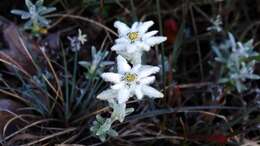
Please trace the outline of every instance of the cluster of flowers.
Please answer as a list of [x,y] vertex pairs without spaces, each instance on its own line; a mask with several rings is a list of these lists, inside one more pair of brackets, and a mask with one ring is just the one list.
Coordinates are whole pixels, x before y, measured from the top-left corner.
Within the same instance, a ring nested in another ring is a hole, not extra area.
[[152,75],[159,72],[160,68],[156,66],[146,65],[142,65],[142,56],[145,51],[149,51],[151,47],[157,44],[164,42],[166,39],[166,37],[159,36],[155,36],[159,31],[147,31],[154,23],[153,21],[141,22],[136,22],[130,27],[120,21],[116,21],[114,25],[118,30],[119,37],[115,41],[115,45],[112,46],[112,50],[116,52],[118,55],[116,59],[117,63],[117,73],[111,72],[102,73],[101,75],[102,79],[113,84],[110,88],[100,93],[97,97],[99,99],[108,101],[110,106],[113,110],[111,117],[106,119],[98,115],[91,128],[91,131],[103,141],[106,139],[107,135],[113,136],[117,135],[116,131],[111,128],[112,123],[118,120],[123,123],[124,117],[135,110],[132,108],[126,108],[126,102],[132,97],[137,97],[137,99],[141,99],[146,96],[153,98],[162,98],[164,95],[160,92],[154,88],[150,86],[155,80],[155,76]]
[[217,42],[211,42],[212,44],[211,45],[213,50],[216,55],[216,56],[215,60],[223,64],[224,64],[222,73],[222,78],[218,81],[221,83],[229,84],[235,87],[238,92],[242,92],[248,89],[245,81],[248,79],[255,80],[256,80],[260,79],[260,75],[254,74],[254,68],[256,63],[256,59],[260,56],[260,54],[254,51],[253,42],[253,40],[249,40],[249,41],[244,43],[238,42],[236,42],[234,37],[232,33],[228,33],[229,39],[225,40],[220,44],[215,43]]
[[[211,41],[211,46],[214,53],[216,55],[215,60],[223,65],[220,71],[221,75],[221,77],[219,81],[219,83],[224,84],[231,87],[231,89],[235,88],[238,92],[242,92],[248,89],[248,84],[247,86],[246,80],[256,80],[260,79],[260,75],[254,74],[254,68],[256,63],[259,58],[260,54],[259,53],[254,51],[253,43],[252,39],[244,43],[239,42],[241,41],[236,41],[235,37],[234,36],[231,32],[228,32],[227,35],[228,37],[219,42],[220,41]],[[217,15],[217,17],[211,20],[212,26],[208,27],[207,31],[211,31],[218,32],[224,31],[222,27],[223,23],[220,15]]]

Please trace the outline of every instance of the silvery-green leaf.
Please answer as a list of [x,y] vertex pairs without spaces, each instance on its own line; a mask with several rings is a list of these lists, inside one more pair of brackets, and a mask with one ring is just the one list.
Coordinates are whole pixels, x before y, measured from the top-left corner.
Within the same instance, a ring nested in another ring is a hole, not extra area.
[[230,79],[226,78],[221,78],[219,81],[219,83],[226,83],[230,81]]
[[29,19],[31,16],[31,14],[26,12],[22,14],[21,19]]
[[215,57],[215,60],[221,63],[225,63],[227,61],[223,58],[217,57]]
[[98,115],[96,115],[96,119],[98,122],[103,124],[105,121],[105,120],[102,116]]
[[100,135],[99,138],[103,143],[106,139],[106,135]]
[[104,61],[100,63],[100,66],[103,67],[110,65],[113,65],[115,63],[112,61]]
[[133,111],[134,113],[134,108],[127,108],[126,111],[126,116],[132,113]]
[[251,79],[256,80],[260,79],[260,76],[255,74],[251,74],[247,75],[247,78]]
[[103,58],[108,57],[106,56],[110,53],[108,51],[104,51],[103,54]]
[[91,48],[91,53],[92,59],[95,58],[96,53],[97,55],[96,49],[95,45],[94,47],[93,45]]
[[25,3],[28,8],[30,8],[34,6],[34,4],[29,0],[25,0]]
[[239,81],[235,81],[236,90],[237,88],[238,92],[242,93],[241,92],[247,89],[245,85],[244,85]]
[[255,48],[253,46],[253,39],[251,39],[245,43],[244,42],[244,46],[250,49],[251,49]]
[[41,7],[37,7],[37,11],[39,15],[43,16],[43,14],[41,14],[47,10],[47,7],[43,6],[39,6]]
[[108,135],[113,137],[117,137],[118,135],[117,131],[113,130],[115,129],[111,129],[108,131]]
[[27,14],[28,12],[21,10],[13,9],[15,10],[11,10],[11,12],[12,14],[21,16]]
[[34,4],[38,7],[39,7],[43,5],[44,0],[36,0],[38,1]]
[[49,26],[49,20],[46,19],[46,18],[39,16],[38,18],[39,22],[42,26],[47,26],[45,27]]
[[39,9],[39,14],[42,15],[43,15],[56,11],[56,8],[54,7],[47,7],[49,8],[45,7],[44,9],[40,10]]
[[78,63],[83,67],[87,69],[89,69],[89,68],[91,65],[91,63],[86,61],[79,61]]
[[112,120],[110,118],[105,120],[107,121],[97,130],[96,135],[99,135],[97,136],[102,135],[105,133],[110,129],[112,124]]
[[222,58],[222,55],[219,49],[219,48],[214,45],[213,47],[212,45],[212,48],[214,52],[218,57]]
[[94,125],[90,127],[90,131],[94,133],[96,133],[96,132],[98,129],[98,127]]
[[235,51],[236,49],[236,42],[234,37],[232,33],[228,32],[229,39],[231,44],[232,50]]
[[33,16],[36,16],[37,14],[37,10],[36,6],[33,5],[32,7],[28,8],[29,9],[29,13]]

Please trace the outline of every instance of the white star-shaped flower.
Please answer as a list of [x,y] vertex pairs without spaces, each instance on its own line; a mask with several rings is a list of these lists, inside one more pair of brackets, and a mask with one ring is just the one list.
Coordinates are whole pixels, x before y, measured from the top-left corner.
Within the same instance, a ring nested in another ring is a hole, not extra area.
[[135,95],[138,99],[142,99],[145,95],[149,97],[157,98],[161,98],[164,96],[161,92],[148,85],[155,81],[155,76],[150,76],[160,71],[159,67],[147,65],[136,65],[131,68],[131,67],[127,62],[122,56],[118,56],[117,61],[118,73],[109,72],[107,73],[103,73],[101,76],[105,81],[113,83],[113,84],[110,89],[104,91],[96,97],[103,100],[107,100],[113,98],[117,98],[118,102],[121,103],[125,103],[129,98],[134,96]]
[[88,36],[86,34],[82,34],[82,33],[81,29],[78,29],[78,37],[77,37],[81,44],[83,45],[87,40],[86,37]]
[[159,32],[155,30],[147,32],[148,30],[154,23],[153,21],[140,22],[136,22],[130,27],[132,28],[129,27],[125,24],[119,21],[115,21],[114,25],[118,30],[119,38],[115,40],[115,45],[112,46],[112,50],[116,51],[116,52],[124,57],[128,60],[130,60],[132,64],[140,64],[141,62],[141,58],[143,51],[149,51],[151,47],[157,44],[164,42],[166,39],[166,37],[160,36],[154,36]]
[[220,15],[217,15],[217,17],[210,20],[212,24],[213,25],[207,28],[208,31],[213,31],[220,32],[224,29],[222,27],[223,23]]
[[84,43],[88,40],[86,39],[87,35],[86,34],[82,34],[82,33],[81,29],[78,29],[78,34],[77,36],[73,36],[73,37],[68,36],[68,38],[70,42],[71,50],[74,52],[79,51]]

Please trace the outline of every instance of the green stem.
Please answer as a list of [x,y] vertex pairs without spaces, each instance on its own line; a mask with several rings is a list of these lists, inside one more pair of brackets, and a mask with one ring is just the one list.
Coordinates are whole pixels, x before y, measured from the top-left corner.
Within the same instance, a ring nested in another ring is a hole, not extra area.
[[[161,44],[161,49],[162,47],[161,52],[161,58],[162,72],[163,88],[164,89],[166,85],[165,69],[164,56],[165,58],[165,51],[164,53],[165,48],[163,44]],[[163,34],[162,20],[161,15],[160,4],[160,0],[156,0],[156,5],[158,16],[159,25],[160,35],[164,35]],[[163,90],[164,92],[166,91],[164,90]]]
[[73,75],[72,80],[72,85],[70,98],[72,99],[75,93],[76,78],[77,74],[77,70],[78,56],[78,52],[77,51],[75,52],[74,61]]
[[[72,81],[71,92],[70,96],[67,100],[67,104],[68,112],[70,112],[69,110],[69,106],[72,99],[73,101],[75,93],[76,88],[75,90],[76,84],[77,70],[78,56],[78,51],[75,51],[74,57],[73,72]],[[66,117],[68,118],[71,116]]]
[[64,75],[65,79],[65,118],[67,121],[68,117],[69,105],[68,99],[69,101],[69,88],[68,77],[68,73],[67,62],[65,53],[64,49],[62,49],[62,53],[63,57],[64,68],[65,76]]

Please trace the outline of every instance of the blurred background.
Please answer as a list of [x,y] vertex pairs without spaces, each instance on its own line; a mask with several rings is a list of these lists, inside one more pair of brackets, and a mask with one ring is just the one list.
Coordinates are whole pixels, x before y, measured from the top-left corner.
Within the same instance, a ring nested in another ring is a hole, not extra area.
[[[254,52],[259,52],[260,0],[134,0],[45,0],[44,5],[56,7],[56,11],[45,16],[52,21],[50,26],[39,35],[34,35],[31,31],[22,29],[25,21],[9,12],[13,9],[27,10],[24,0],[0,0],[0,72],[1,76],[0,99],[0,140],[3,145],[17,145],[28,144],[51,145],[63,143],[70,143],[86,145],[125,145],[155,146],[160,145],[171,146],[180,145],[184,146],[219,145],[231,145],[258,146],[260,139],[260,99],[259,80],[245,80],[246,91],[240,92],[234,91],[230,85],[217,84],[222,75],[222,65],[215,61],[215,56],[212,46],[213,42],[217,44],[229,38],[228,33],[232,33],[236,41],[244,43],[253,38]],[[167,41],[163,44],[155,47],[150,52],[145,54],[145,63],[153,65],[160,65],[161,71],[157,78],[157,82],[155,86],[165,94],[165,98],[159,100],[129,101],[128,106],[135,107],[135,112],[127,117],[124,123],[117,123],[113,126],[119,133],[118,137],[108,139],[103,143],[93,136],[88,130],[97,113],[101,113],[105,116],[109,115],[109,110],[105,108],[106,104],[95,99],[96,95],[108,85],[96,78],[89,78],[84,67],[80,66],[76,67],[74,54],[68,50],[70,43],[66,37],[76,35],[79,27],[87,36],[87,41],[79,52],[76,60],[92,61],[91,46],[96,46],[97,51],[102,50],[110,52],[106,60],[115,61],[115,54],[110,51],[116,37],[113,33],[117,30],[112,26],[116,20],[120,20],[130,25],[136,21],[154,20],[155,24],[151,29],[159,30],[160,35],[167,36]],[[209,31],[210,27],[215,26],[214,21],[218,16],[222,18],[221,31]],[[65,100],[59,99],[62,93],[75,95],[75,99]],[[254,73],[259,75],[260,69],[259,62],[254,65]],[[70,104],[69,113],[64,115],[66,111],[62,108],[67,102]],[[84,99],[83,106],[76,106],[79,100]],[[45,78],[39,78],[40,74],[46,74]],[[28,52],[23,49],[25,44],[28,48]],[[44,46],[44,54],[39,46]],[[19,69],[15,69],[11,64],[15,64]],[[26,44],[21,43],[22,38]]]

